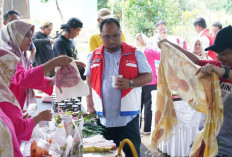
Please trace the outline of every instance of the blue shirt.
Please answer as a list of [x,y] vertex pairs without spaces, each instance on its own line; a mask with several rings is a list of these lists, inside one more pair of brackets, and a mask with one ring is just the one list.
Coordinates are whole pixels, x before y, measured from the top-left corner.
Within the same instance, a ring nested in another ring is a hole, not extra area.
[[[121,53],[121,49],[116,52],[112,54],[104,50],[104,68],[102,82],[102,91],[103,113],[103,117],[100,118],[101,124],[107,127],[114,127],[125,126],[137,115],[129,116],[120,116],[121,93],[121,91],[117,89],[112,87],[112,80],[111,76],[118,75],[119,75],[119,65]],[[145,56],[141,51],[136,50],[135,53],[138,65],[138,69],[139,73],[148,73],[152,72],[150,65],[149,65]],[[85,71],[85,75],[87,76],[91,76],[91,69],[90,64],[92,57],[93,53],[92,53],[88,55],[88,60]]]

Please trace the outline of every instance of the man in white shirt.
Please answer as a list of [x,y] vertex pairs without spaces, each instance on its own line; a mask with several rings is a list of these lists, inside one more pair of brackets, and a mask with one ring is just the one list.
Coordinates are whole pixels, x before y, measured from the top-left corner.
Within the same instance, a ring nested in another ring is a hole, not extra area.
[[[193,24],[195,28],[195,30],[198,34],[198,37],[201,39],[202,43],[204,49],[210,46],[214,43],[214,39],[211,33],[210,34],[210,30],[207,27],[205,19],[201,17],[195,19]],[[207,59],[208,57],[208,56],[212,58],[214,60],[218,59],[216,57],[216,53],[210,50],[205,52],[206,54]]]

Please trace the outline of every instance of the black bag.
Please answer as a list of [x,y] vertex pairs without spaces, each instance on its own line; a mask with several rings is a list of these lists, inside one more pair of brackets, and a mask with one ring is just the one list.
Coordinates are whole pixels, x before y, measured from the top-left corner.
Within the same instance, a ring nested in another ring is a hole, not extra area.
[[83,80],[86,80],[86,76],[84,75],[85,69],[83,67],[79,66],[78,65],[79,72],[81,76],[82,81]]

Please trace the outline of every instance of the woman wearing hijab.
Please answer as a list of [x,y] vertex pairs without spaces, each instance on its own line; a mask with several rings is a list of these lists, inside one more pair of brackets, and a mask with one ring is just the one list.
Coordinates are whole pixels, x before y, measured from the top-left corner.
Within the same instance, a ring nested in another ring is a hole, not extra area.
[[[26,55],[26,52],[29,48],[32,40],[32,36],[34,32],[34,26],[22,21],[18,20],[16,21],[10,22],[7,26],[2,29],[0,33],[0,46],[5,48],[13,53],[18,57],[20,61],[17,66],[16,70],[10,84],[10,89],[13,94],[16,98],[15,102],[9,101],[1,101],[0,106],[1,110],[10,118],[14,125],[15,131],[19,144],[21,144],[21,140],[30,140],[33,129],[40,121],[48,121],[52,119],[52,115],[50,110],[42,111],[36,116],[32,118],[23,119],[22,111],[24,107],[25,101],[28,106],[30,102],[31,103],[35,103],[35,97],[34,93],[32,89],[37,89],[51,95],[53,90],[53,80],[49,79],[44,76],[46,74],[57,66],[66,66],[73,60],[66,56],[61,56],[53,59],[37,67],[32,68],[28,59]],[[16,100],[19,103],[15,103]]]
[[[16,56],[12,53],[6,50],[0,48],[0,102],[6,101],[5,102],[17,103],[17,102],[14,95],[9,88],[11,80],[19,62],[19,60],[17,56]],[[0,108],[0,140],[0,156],[15,157],[22,157],[22,153],[21,153],[20,149],[15,132],[14,126],[12,122],[2,110]]]
[[[207,58],[205,54],[201,39],[199,38],[198,38],[193,41],[195,41],[193,47],[193,54],[199,58],[199,59],[203,59],[207,60]],[[211,59],[210,56],[209,58]]]

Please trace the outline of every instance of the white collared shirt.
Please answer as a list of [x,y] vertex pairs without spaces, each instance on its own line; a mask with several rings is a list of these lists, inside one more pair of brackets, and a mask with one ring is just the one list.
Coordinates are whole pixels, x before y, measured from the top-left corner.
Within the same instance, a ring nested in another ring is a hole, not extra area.
[[[201,36],[206,29],[207,31],[207,28],[203,30],[199,33],[198,37],[201,39],[203,48],[204,49],[210,46],[210,40],[206,37],[208,36],[202,35],[204,36]],[[205,51],[205,53],[208,53],[208,51]]]

